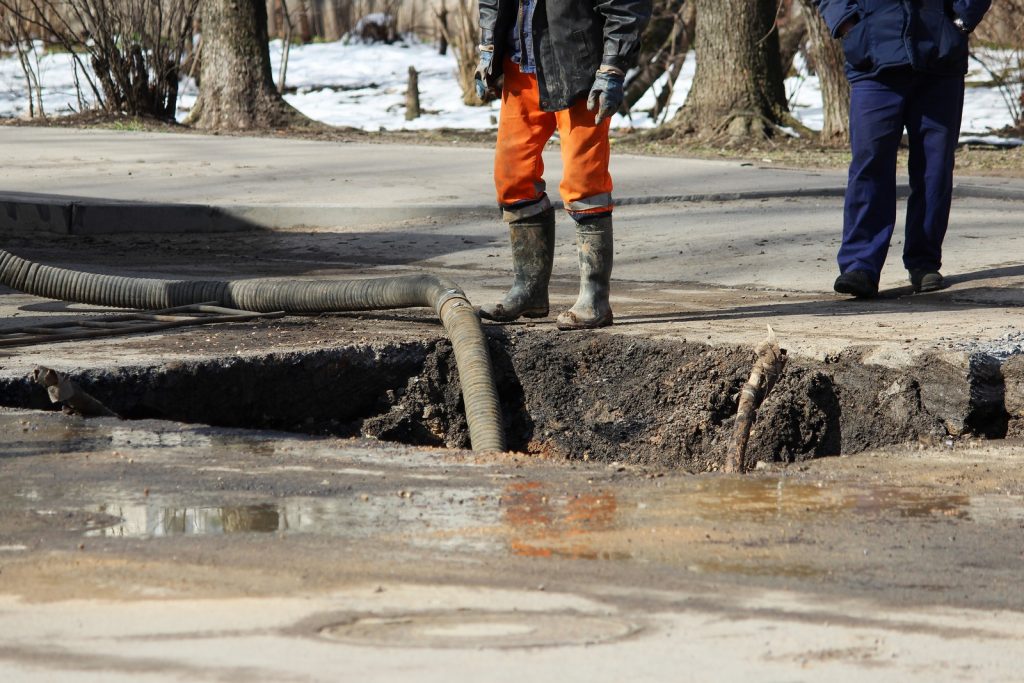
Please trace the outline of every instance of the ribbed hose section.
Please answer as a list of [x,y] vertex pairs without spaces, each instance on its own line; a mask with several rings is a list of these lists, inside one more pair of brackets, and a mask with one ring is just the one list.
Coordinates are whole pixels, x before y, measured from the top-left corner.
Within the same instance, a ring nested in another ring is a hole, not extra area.
[[231,282],[227,286],[227,299],[223,305],[259,312],[284,311],[291,313],[317,313],[331,311],[377,310],[425,306],[436,307],[437,299],[431,296],[439,280],[430,274],[358,280],[289,281],[257,279]]
[[96,274],[39,265],[0,249],[0,283],[13,289],[37,296],[65,301],[114,307],[152,310],[208,302],[258,312],[312,313],[375,310],[414,307],[433,307],[438,314],[452,342],[460,378],[472,448],[479,451],[505,451],[504,433],[490,359],[480,322],[463,292],[454,284],[429,274],[345,281],[290,281],[259,279],[229,282],[149,279]]
[[461,384],[472,446],[474,450],[489,452],[500,452],[505,450],[504,430],[500,429],[494,430],[491,425],[502,425],[501,412],[493,376],[490,356],[479,319],[468,300],[463,297],[453,297],[443,304],[440,317],[452,343]]
[[149,279],[97,274],[39,265],[0,249],[0,282],[13,289],[41,297],[87,304],[125,308],[154,310],[205,302],[216,301],[224,305],[228,282]]

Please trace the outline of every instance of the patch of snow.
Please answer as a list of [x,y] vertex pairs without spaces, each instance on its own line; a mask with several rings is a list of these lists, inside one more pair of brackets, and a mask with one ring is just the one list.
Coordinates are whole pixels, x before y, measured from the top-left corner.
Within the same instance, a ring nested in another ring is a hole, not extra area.
[[[75,63],[71,55],[64,53],[46,53],[42,42],[36,41],[33,46],[38,65],[39,79],[43,87],[43,109],[47,116],[69,114],[79,109],[78,97],[75,79]],[[27,95],[28,91],[23,73],[17,56],[13,54],[0,58],[0,117],[11,118],[28,116]],[[89,90],[84,78],[82,78],[83,98],[86,107],[92,107],[96,101],[94,94]]]
[[[286,100],[306,115],[332,125],[353,127],[368,131],[455,128],[484,130],[496,128],[499,106],[497,101],[481,108],[464,105],[456,77],[456,63],[453,54],[439,55],[433,45],[409,41],[390,45],[376,44],[317,43],[291,47],[286,78]],[[978,140],[1013,123],[1003,93],[989,83],[985,70],[976,62],[972,62],[964,108],[962,141]],[[39,46],[40,75],[44,88],[44,108],[48,116],[68,114],[79,107],[75,83],[75,64],[70,55],[59,53],[44,54]],[[695,73],[696,59],[691,51],[674,85],[669,103],[657,121],[650,117],[656,94],[666,86],[666,75],[634,107],[629,115],[614,115],[612,125],[617,128],[651,128],[673,116],[684,103]],[[820,130],[824,122],[819,79],[808,72],[799,54],[795,64],[796,75],[786,78],[786,91],[792,113],[802,124],[813,130]],[[27,110],[25,81],[16,56],[0,57],[0,117],[25,117]],[[404,105],[409,65],[418,70],[422,117],[406,122]],[[195,83],[186,78],[179,93],[179,119],[185,118],[197,95]],[[276,80],[284,45],[277,39],[270,46],[273,73]],[[1008,59],[1010,55],[989,51],[982,57],[992,62]],[[83,92],[86,106],[92,105],[95,99],[91,92]]]
[[1024,139],[1009,137],[1002,137],[994,135],[962,135],[959,140],[960,144],[970,144],[985,145],[997,147],[1010,148],[1024,146]]

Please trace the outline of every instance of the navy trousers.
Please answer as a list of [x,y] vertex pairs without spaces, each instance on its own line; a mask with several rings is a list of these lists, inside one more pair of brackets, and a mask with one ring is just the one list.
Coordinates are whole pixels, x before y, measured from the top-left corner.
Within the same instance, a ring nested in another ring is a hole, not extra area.
[[877,76],[852,82],[850,117],[852,158],[845,200],[843,239],[838,255],[839,271],[866,270],[878,278],[886,257],[896,221],[896,175],[897,151],[905,127],[909,140],[909,160],[910,194],[908,200],[903,261],[908,270],[938,270],[941,266],[942,245],[948,223],[952,194],[954,155],[961,124],[965,82],[962,76],[938,76],[916,72],[908,68],[883,72]]

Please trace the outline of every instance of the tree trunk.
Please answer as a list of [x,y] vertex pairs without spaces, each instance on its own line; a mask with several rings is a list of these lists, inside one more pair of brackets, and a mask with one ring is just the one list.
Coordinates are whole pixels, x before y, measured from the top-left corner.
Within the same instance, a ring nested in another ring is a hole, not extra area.
[[309,9],[306,0],[298,0],[299,28],[300,41],[303,45],[312,42],[313,34],[312,24]]
[[277,20],[277,8],[278,0],[266,0],[267,12],[268,37],[273,38],[280,38],[279,26]]
[[189,116],[189,123],[200,129],[213,130],[244,130],[314,124],[282,99],[273,82],[268,45],[266,8],[265,0],[204,0],[202,7],[202,48],[200,88],[199,96]]
[[622,113],[628,112],[665,72],[676,72],[685,59],[694,35],[696,18],[692,3],[681,0],[661,0],[655,3],[651,22],[644,36],[638,61],[639,67],[627,80]]
[[479,106],[487,104],[476,95],[474,76],[478,60],[479,29],[478,22],[479,15],[476,2],[469,0],[456,0],[453,10],[448,13],[446,22],[442,27],[446,39],[454,53],[457,64],[456,75],[463,94],[463,103],[470,106]]
[[421,113],[418,80],[418,73],[414,66],[408,66],[408,82],[406,96],[406,107],[405,120],[410,121],[420,117]]
[[341,37],[341,31],[339,27],[337,9],[333,0],[324,0],[321,7],[324,27],[324,40],[331,42],[338,41]]
[[448,23],[447,19],[448,15],[448,10],[443,0],[441,6],[436,14],[438,22],[439,42],[438,53],[443,56],[447,54],[448,46]]
[[846,145],[849,141],[849,124],[850,86],[845,74],[845,60],[840,41],[833,39],[827,27],[810,0],[801,0],[801,8],[807,19],[808,35],[809,63],[819,78],[823,101],[824,124],[821,133],[821,142],[828,144]]
[[787,0],[780,4],[777,25],[779,34],[781,67],[784,78],[789,75],[793,68],[794,59],[804,43],[807,36],[806,14],[802,9],[799,0]]
[[777,5],[775,0],[694,0],[697,10],[697,22],[695,46],[697,58],[696,75],[685,105],[670,123],[677,131],[711,139],[726,138],[731,142],[739,143],[750,137],[767,137],[773,135],[778,125],[789,122],[788,113],[780,62],[778,36],[774,26]]

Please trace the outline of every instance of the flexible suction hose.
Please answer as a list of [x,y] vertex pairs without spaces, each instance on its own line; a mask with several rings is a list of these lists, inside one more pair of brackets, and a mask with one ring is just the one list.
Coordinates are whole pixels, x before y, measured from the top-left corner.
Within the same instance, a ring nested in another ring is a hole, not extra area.
[[222,306],[260,312],[310,313],[373,310],[413,307],[431,307],[436,311],[452,343],[459,372],[472,448],[479,451],[505,451],[504,434],[489,353],[479,320],[464,293],[453,283],[428,274],[344,281],[285,281],[269,279],[222,281],[167,280],[95,274],[42,265],[23,259],[0,248],[0,283],[13,289],[37,296],[65,301],[114,307],[152,310],[215,301]]

